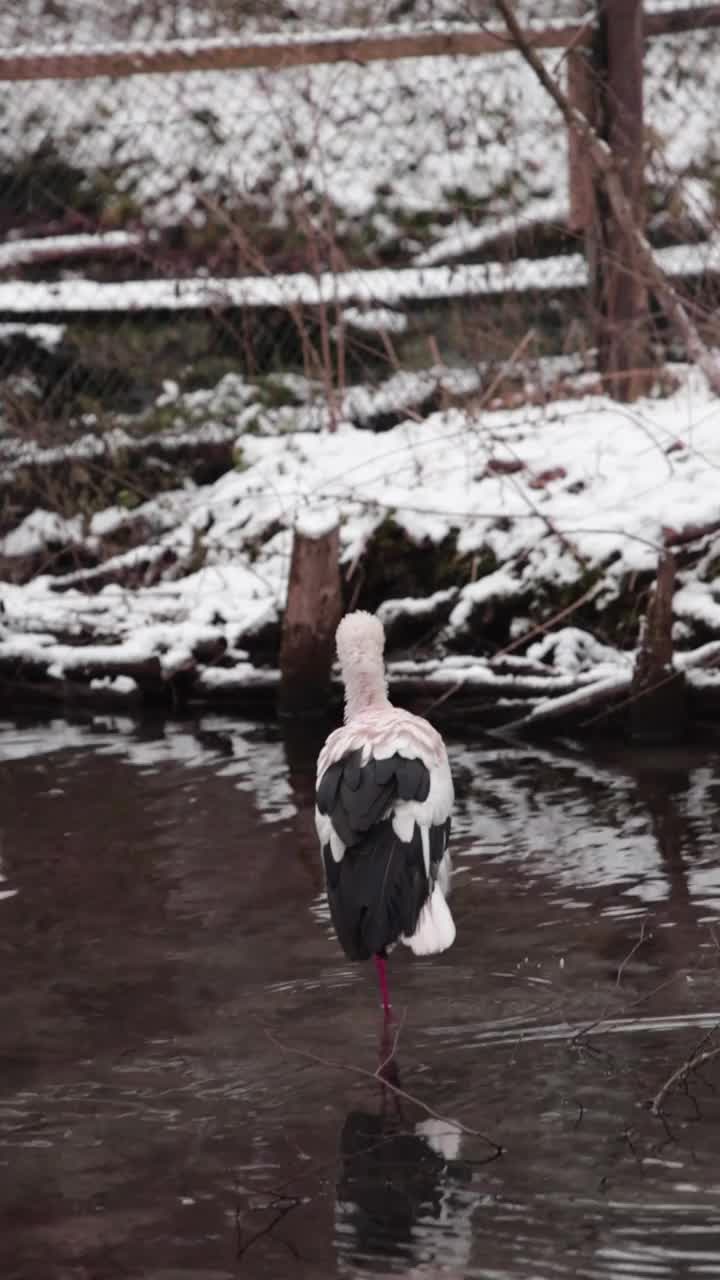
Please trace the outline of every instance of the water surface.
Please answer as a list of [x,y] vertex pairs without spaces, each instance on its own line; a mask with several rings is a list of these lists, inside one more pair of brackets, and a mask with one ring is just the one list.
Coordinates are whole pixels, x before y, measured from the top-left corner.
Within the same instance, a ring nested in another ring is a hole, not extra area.
[[720,859],[717,854],[720,765],[714,753],[584,755],[493,743],[450,743],[458,793],[453,900],[459,940],[447,955],[422,962],[400,948],[389,965],[397,1022],[384,1042],[372,967],[347,964],[329,928],[312,823],[312,777],[317,743],[311,727],[286,743],[276,728],[212,716],[178,723],[144,723],[96,715],[79,722],[0,722],[0,1274],[6,1280],[223,1280],[227,1277],[463,1277],[502,1280],[678,1278],[720,1275],[720,1059],[709,1058],[667,1090],[657,1116],[647,1106],[681,1064],[720,1045]]

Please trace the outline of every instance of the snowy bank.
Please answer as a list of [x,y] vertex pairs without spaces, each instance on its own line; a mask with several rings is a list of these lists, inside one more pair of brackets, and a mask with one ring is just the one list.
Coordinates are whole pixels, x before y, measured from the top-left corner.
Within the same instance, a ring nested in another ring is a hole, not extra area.
[[[595,396],[494,411],[451,408],[379,433],[344,422],[331,434],[307,403],[263,411],[262,434],[247,433],[255,418],[252,389],[237,378],[232,413],[226,391],[204,394],[204,432],[234,436],[233,465],[210,484],[185,483],[129,509],[119,505],[67,515],[35,509],[4,534],[0,550],[6,581],[0,585],[0,676],[6,691],[22,684],[61,697],[94,691],[115,697],[242,699],[248,690],[273,692],[293,530],[332,506],[340,518],[341,556],[347,601],[380,610],[387,628],[392,682],[400,693],[441,699],[443,706],[480,695],[497,721],[597,684],[622,697],[628,688],[639,624],[662,546],[674,545],[679,556],[674,635],[692,685],[720,693],[713,644],[720,636],[720,406],[697,373],[686,371],[674,394],[626,406]],[[408,403],[412,378],[406,374],[364,401],[359,389],[346,393],[343,409]],[[36,557],[28,581],[12,569],[29,556]],[[170,388],[165,396],[183,413],[183,398]],[[212,408],[223,405],[222,420],[212,421]],[[477,392],[477,375],[468,375],[466,386]],[[414,392],[428,392],[421,378]]]

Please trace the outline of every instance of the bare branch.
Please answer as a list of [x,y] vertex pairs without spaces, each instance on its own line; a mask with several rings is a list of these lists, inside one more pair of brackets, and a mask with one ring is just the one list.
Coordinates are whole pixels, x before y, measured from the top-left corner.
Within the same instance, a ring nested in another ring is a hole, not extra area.
[[[651,1102],[650,1110],[655,1116],[660,1115],[665,1098],[674,1085],[687,1078],[689,1074],[707,1062],[720,1056],[720,1045],[712,1049],[700,1052],[696,1052],[671,1074]],[[718,1029],[718,1023],[704,1038],[701,1043],[705,1043]]]
[[377,1080],[396,1096],[418,1107],[431,1117],[459,1129],[469,1136],[479,1139],[494,1149],[495,1156],[503,1155],[503,1147],[489,1137],[457,1120],[443,1116],[418,1097],[397,1086],[380,1074],[381,1070],[387,1065],[387,1057],[374,1072],[358,1066],[325,1058],[294,1046],[286,1045],[276,1038],[270,1030],[265,1028],[265,1033],[268,1038],[280,1051],[302,1057],[317,1064],[358,1075],[370,1080]]
[[616,977],[616,987],[620,986],[625,968],[643,944],[646,937],[646,929],[649,917],[647,915],[642,922],[639,936],[635,943],[619,965]]

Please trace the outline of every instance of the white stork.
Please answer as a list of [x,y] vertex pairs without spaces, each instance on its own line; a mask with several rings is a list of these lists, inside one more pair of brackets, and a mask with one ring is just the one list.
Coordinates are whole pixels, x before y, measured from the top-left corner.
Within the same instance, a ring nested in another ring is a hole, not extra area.
[[426,720],[393,706],[388,699],[383,657],[385,638],[381,620],[365,611],[349,613],[337,627],[336,642],[345,690],[345,724],[330,734],[318,758],[315,820],[322,851],[330,910],[337,937],[349,959],[359,961],[375,956],[385,1015],[390,1012],[385,963],[388,948],[400,939],[418,956],[441,952],[453,944],[456,929],[446,900],[450,876],[450,858],[447,851],[454,794],[447,754],[442,738]]

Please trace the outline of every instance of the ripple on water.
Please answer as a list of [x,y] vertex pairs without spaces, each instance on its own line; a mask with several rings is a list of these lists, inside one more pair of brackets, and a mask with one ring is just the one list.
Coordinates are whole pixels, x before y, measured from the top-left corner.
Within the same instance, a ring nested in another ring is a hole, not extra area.
[[[720,1137],[712,1071],[668,1097],[667,1127],[644,1104],[720,1022],[712,923],[720,905],[720,878],[714,829],[720,790],[715,762],[687,760],[671,774],[524,748],[451,746],[459,785],[456,829],[458,942],[448,955],[426,963],[394,953],[391,978],[401,1011],[399,1099],[376,1078],[376,998],[372,969],[349,965],[337,949],[320,885],[311,809],[313,751],[294,763],[275,729],[222,717],[152,725],[104,715],[85,725],[0,726],[0,749],[15,801],[2,814],[8,856],[0,874],[3,962],[13,977],[4,994],[0,1075],[0,1189],[20,1210],[8,1242],[22,1280],[92,1272],[98,1257],[117,1257],[136,1275],[203,1274],[253,1239],[241,1265],[262,1280],[293,1272],[299,1256],[317,1276],[389,1275],[474,1280],[671,1280],[720,1275]],[[489,1164],[487,1145],[437,1119],[446,1113],[499,1139],[506,1153]],[[651,922],[635,958],[642,920]]]
[[561,903],[565,910],[585,903],[592,890],[615,890],[631,901],[605,903],[602,910],[617,915],[657,908],[682,891],[720,917],[720,862],[716,830],[720,796],[720,774],[703,765],[693,768],[691,763],[668,779],[606,767],[582,757],[565,757],[521,747],[483,749],[451,748],[451,760],[465,784],[460,789],[455,834],[460,838],[463,862],[481,879],[487,866],[512,864],[521,868],[523,877],[547,885],[560,885],[569,891]]

